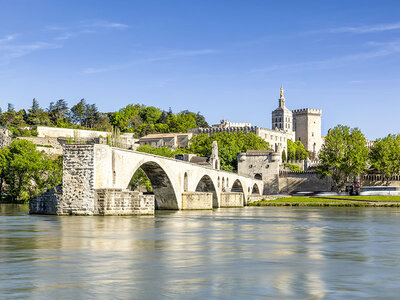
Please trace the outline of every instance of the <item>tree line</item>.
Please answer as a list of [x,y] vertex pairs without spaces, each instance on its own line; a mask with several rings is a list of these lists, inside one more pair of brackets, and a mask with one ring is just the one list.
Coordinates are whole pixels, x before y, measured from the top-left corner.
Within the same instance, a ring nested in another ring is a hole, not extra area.
[[0,125],[5,126],[12,132],[15,137],[20,136],[36,136],[35,126],[51,126],[64,128],[85,129],[90,129],[102,131],[111,131],[113,127],[117,127],[122,132],[126,132],[133,133],[137,138],[153,133],[182,132],[187,132],[189,129],[197,127],[208,127],[205,117],[199,113],[194,113],[187,110],[174,114],[170,108],[167,112],[153,106],[148,106],[141,104],[130,104],[123,108],[115,112],[100,112],[95,104],[87,103],[85,99],[81,99],[78,103],[69,108],[68,103],[63,99],[58,100],[49,104],[48,108],[42,108],[36,99],[33,99],[31,107],[28,109],[15,110],[14,104],[9,103],[5,112],[0,109]]
[[393,176],[400,173],[400,134],[395,135],[391,134],[386,137],[375,140],[372,147],[368,149],[365,136],[360,129],[341,125],[338,125],[328,132],[319,154],[320,165],[317,169],[322,176],[331,176],[334,183],[334,189],[339,191],[343,189],[346,184],[349,180],[353,180],[358,176],[365,173],[367,169],[372,169],[382,174],[387,185]]

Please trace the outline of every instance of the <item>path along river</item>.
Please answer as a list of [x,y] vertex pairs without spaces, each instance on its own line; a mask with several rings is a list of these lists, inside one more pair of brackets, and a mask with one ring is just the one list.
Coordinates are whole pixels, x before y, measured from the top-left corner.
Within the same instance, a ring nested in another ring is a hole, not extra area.
[[219,209],[211,211],[189,211],[157,212],[156,217],[113,217],[35,216],[27,215],[27,207],[2,204],[0,208],[0,299],[94,299],[152,299],[165,298],[198,299],[241,299],[245,298],[304,299],[357,299],[366,297],[371,299],[400,298],[400,208],[302,208],[280,207],[248,207],[240,209]]

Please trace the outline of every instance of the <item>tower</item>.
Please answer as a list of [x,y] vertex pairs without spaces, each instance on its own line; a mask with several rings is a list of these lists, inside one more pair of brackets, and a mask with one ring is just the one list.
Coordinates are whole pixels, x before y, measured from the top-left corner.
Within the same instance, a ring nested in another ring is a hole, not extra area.
[[283,86],[281,86],[280,93],[280,98],[278,99],[279,103],[279,107],[272,112],[272,129],[276,128],[280,130],[288,132],[292,132],[293,130],[292,125],[293,121],[293,117],[292,113],[285,105],[285,99],[283,93]]
[[322,145],[321,128],[321,123],[322,109],[313,109],[307,108],[305,109],[301,109],[293,110],[293,129],[295,132],[295,141],[299,141],[303,144],[305,149],[315,155],[317,155],[320,150]]

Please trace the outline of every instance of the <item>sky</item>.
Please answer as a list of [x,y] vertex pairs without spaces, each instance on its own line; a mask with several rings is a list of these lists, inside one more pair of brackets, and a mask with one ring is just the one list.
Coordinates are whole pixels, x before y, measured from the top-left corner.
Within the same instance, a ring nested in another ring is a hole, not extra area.
[[122,1],[0,0],[0,106],[4,111],[9,103],[13,103],[16,109],[28,108],[35,97],[43,108],[53,101],[64,99],[72,106],[84,97],[88,103],[96,103],[100,111],[110,112],[132,103],[151,105],[167,110],[171,107],[174,112],[188,110],[202,113],[210,124],[218,123],[222,118],[234,122],[249,122],[260,127],[271,128],[271,111],[278,107],[279,87],[284,85],[286,105],[289,109],[310,108],[322,108],[322,133],[338,124],[359,127],[370,140],[400,131],[400,1],[260,1],[252,0],[234,1],[201,0],[195,1]]

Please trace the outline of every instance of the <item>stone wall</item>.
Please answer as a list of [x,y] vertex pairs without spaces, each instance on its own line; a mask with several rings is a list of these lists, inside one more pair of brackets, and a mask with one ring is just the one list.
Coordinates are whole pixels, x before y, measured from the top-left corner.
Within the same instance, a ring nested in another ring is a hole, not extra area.
[[93,138],[106,137],[109,133],[107,132],[90,130],[86,130],[66,128],[48,127],[43,126],[39,126],[37,127],[38,137],[66,138],[68,137],[72,138],[76,137],[81,138]]
[[199,209],[212,209],[213,207],[213,193],[203,192],[186,192],[182,193],[182,210]]
[[311,191],[311,192],[318,191],[331,191],[333,184],[331,178],[327,177],[320,179],[318,173],[313,171],[304,171],[300,172],[281,172],[279,176],[279,193],[284,193],[300,192]]
[[400,186],[400,175],[395,175],[389,183],[388,185],[386,181],[385,181],[382,175],[378,174],[371,174],[367,175],[363,175],[361,178],[361,186]]
[[30,199],[29,204],[29,208],[30,214],[43,214],[52,215],[61,214],[60,206],[62,201],[62,186],[60,185],[42,194],[36,196],[36,198]]
[[94,163],[94,145],[75,145],[65,145],[63,164],[63,194],[62,213],[68,214],[85,215],[91,215],[95,213],[94,200],[94,180],[95,176]]
[[154,215],[154,195],[148,194],[144,194],[139,192],[127,190],[119,189],[96,189],[95,192],[95,208],[94,213],[98,215]]
[[63,154],[63,150],[62,146],[58,140],[57,138],[43,137],[18,137],[18,139],[22,139],[30,141],[36,145],[36,149],[39,151],[43,151],[45,154],[50,155],[61,155]]
[[0,149],[2,149],[9,146],[9,145],[12,141],[12,133],[7,129],[3,127],[0,127]]
[[231,192],[223,192],[221,193],[220,206],[221,208],[226,207],[243,207],[244,205],[243,196],[244,198],[243,193]]

